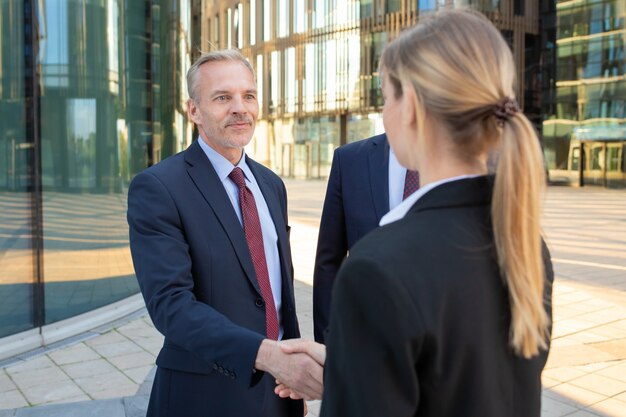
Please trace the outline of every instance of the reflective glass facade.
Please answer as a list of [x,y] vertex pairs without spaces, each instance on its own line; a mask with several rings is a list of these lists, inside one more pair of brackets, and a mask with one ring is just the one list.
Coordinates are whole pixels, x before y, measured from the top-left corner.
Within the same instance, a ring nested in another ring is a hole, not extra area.
[[543,128],[546,161],[551,182],[578,185],[597,185],[615,188],[626,188],[626,4],[623,0],[560,0],[556,2],[555,16],[546,27],[546,41],[544,47],[545,61],[549,63],[543,100],[544,117]]
[[133,175],[150,165],[185,148],[191,142],[192,126],[186,119],[186,95],[185,74],[191,62],[198,22],[199,1],[177,0],[0,0],[0,210],[0,322],[0,337],[63,320],[139,293],[130,256],[126,218],[126,189]]
[[256,69],[261,101],[261,121],[249,150],[257,159],[283,175],[304,178],[326,177],[329,172],[333,150],[342,144],[369,137],[383,131],[381,116],[382,100],[379,85],[378,68],[383,46],[403,29],[412,25],[423,15],[444,6],[471,6],[483,12],[495,22],[511,45],[519,72],[518,94],[526,112],[539,128],[541,124],[541,40],[539,26],[539,0],[239,0],[205,0],[202,9],[202,44],[203,49],[236,47],[241,49]]

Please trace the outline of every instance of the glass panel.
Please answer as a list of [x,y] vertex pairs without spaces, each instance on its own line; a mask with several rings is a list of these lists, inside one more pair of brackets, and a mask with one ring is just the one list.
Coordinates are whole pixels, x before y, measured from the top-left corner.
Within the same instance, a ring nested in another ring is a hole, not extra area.
[[243,15],[243,7],[242,3],[239,3],[235,11],[235,37],[237,41],[237,48],[243,48],[243,22],[244,24]]
[[294,3],[294,33],[300,33],[306,31],[307,18],[307,14],[306,5],[307,4],[306,0],[294,0],[293,5]]
[[[40,26],[49,32],[42,37],[40,61],[43,75],[41,90],[42,162],[44,234],[45,323],[50,323],[106,305],[138,292],[129,251],[126,219],[126,187],[132,175],[160,158],[153,153],[152,102],[151,92],[159,82],[158,72],[151,74],[151,54],[162,52],[157,46],[151,45],[146,22],[148,14],[158,21],[159,10],[140,2],[130,2],[121,10],[117,0],[95,1],[65,1],[43,0]],[[169,48],[174,48],[181,42],[173,41]]]
[[263,55],[257,55],[256,64],[257,89],[258,100],[259,106],[259,118],[266,112],[265,108],[264,93],[264,78]]
[[326,14],[327,0],[315,0],[314,5],[314,9],[313,24],[314,28],[320,28],[324,27],[326,20]]
[[396,12],[400,12],[402,8],[402,0],[386,0],[386,11],[387,13]]
[[289,113],[293,113],[296,111],[297,95],[297,86],[296,67],[295,48],[287,48],[285,51],[285,105],[286,105],[285,112]]
[[278,14],[278,37],[286,37],[289,33],[289,0],[277,0]]
[[421,12],[425,12],[435,10],[437,6],[437,1],[435,0],[418,0],[419,7],[419,11]]
[[271,30],[272,26],[271,9],[271,0],[258,0],[263,2],[263,41],[267,41],[271,39]]
[[[373,4],[373,0],[361,0],[360,3],[360,17],[363,18],[367,18],[372,16]],[[433,1],[435,0],[430,0]]]
[[256,9],[257,0],[250,0],[250,44],[253,45],[256,43],[256,24],[257,20]]
[[34,274],[31,229],[31,197],[32,183],[31,166],[33,147],[27,136],[25,88],[24,81],[26,77],[24,56],[32,52],[32,48],[25,48],[23,0],[0,0],[0,114],[0,301],[0,338],[9,335],[33,328],[33,288]]
[[233,13],[231,8],[228,8],[227,13],[227,47],[228,49],[232,48],[232,42],[233,22]]
[[281,51],[273,51],[270,56],[271,76],[269,79],[270,87],[270,92],[269,113],[282,112],[282,103],[280,97],[280,84],[281,70],[280,66],[281,56]]

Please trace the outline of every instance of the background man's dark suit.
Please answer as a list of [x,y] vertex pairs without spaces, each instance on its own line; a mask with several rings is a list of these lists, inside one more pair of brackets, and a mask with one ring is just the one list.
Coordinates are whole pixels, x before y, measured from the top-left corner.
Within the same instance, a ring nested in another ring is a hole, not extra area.
[[[356,244],[340,271],[336,281],[330,327],[326,340],[328,352],[324,375],[325,389],[320,417],[439,416],[488,417],[540,417],[541,373],[547,358],[547,351],[529,360],[517,357],[509,346],[510,310],[507,291],[498,268],[491,219],[492,178],[482,176],[447,183],[430,190],[416,202],[403,219],[376,229]],[[548,250],[544,245],[544,257],[547,283],[545,289],[546,308],[550,317],[553,273]]]
[[338,270],[351,247],[366,234],[378,226],[380,220],[389,210],[389,154],[390,150],[386,135],[382,134],[368,139],[352,143],[338,148],[334,155],[321,219],[314,273],[313,300],[314,326],[315,341],[324,342],[324,331],[328,325],[331,300],[331,291]]
[[[186,151],[167,159],[137,175],[130,186],[128,214],[132,255],[136,272],[148,309],[157,329],[166,336],[164,346],[157,359],[158,369],[150,405],[151,415],[186,416],[274,416],[273,412],[262,407],[278,399],[272,392],[274,384],[272,376],[262,372],[253,373],[257,352],[266,332],[264,304],[242,227],[221,181],[198,143],[194,142]],[[247,163],[258,183],[268,207],[277,232],[282,278],[282,323],[285,339],[299,337],[293,292],[293,272],[288,237],[286,192],[283,183],[273,172],[248,158]],[[290,416],[302,415],[302,401],[290,401]]]

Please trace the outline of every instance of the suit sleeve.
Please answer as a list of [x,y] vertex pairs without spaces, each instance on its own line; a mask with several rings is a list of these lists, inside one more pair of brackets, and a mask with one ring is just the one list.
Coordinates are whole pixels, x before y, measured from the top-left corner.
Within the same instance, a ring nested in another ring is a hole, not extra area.
[[313,299],[314,331],[315,340],[320,343],[324,343],[324,333],[329,323],[332,288],[339,268],[346,256],[348,251],[344,210],[340,158],[341,153],[336,149],[333,159],[321,218],[314,270]]
[[232,370],[231,377],[248,386],[258,380],[258,375],[254,376],[252,372],[263,335],[237,325],[207,304],[197,301],[193,292],[194,284],[190,251],[177,207],[169,192],[157,177],[145,172],[136,176],[129,189],[128,208],[128,218],[131,252],[138,281],[150,315],[157,329],[176,345],[195,355],[214,368]]
[[408,417],[415,415],[419,402],[419,382],[416,367],[422,339],[420,335],[423,328],[421,316],[401,283],[386,275],[383,267],[363,257],[358,259],[348,258],[338,275],[335,287],[330,326],[327,336],[327,358],[324,375],[324,396],[320,417],[343,416],[377,417],[382,416]]

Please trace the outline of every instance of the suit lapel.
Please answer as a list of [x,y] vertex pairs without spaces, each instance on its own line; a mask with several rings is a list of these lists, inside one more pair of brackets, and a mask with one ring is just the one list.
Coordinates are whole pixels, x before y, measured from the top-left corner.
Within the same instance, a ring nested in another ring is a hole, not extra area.
[[385,135],[381,135],[372,140],[369,151],[368,164],[372,197],[378,221],[389,211],[389,145]]
[[238,219],[222,183],[210,162],[196,141],[185,152],[185,159],[188,165],[187,171],[199,191],[210,206],[227,234],[238,258],[242,268],[251,283],[260,295],[262,294],[255,273],[253,264],[242,227]]

